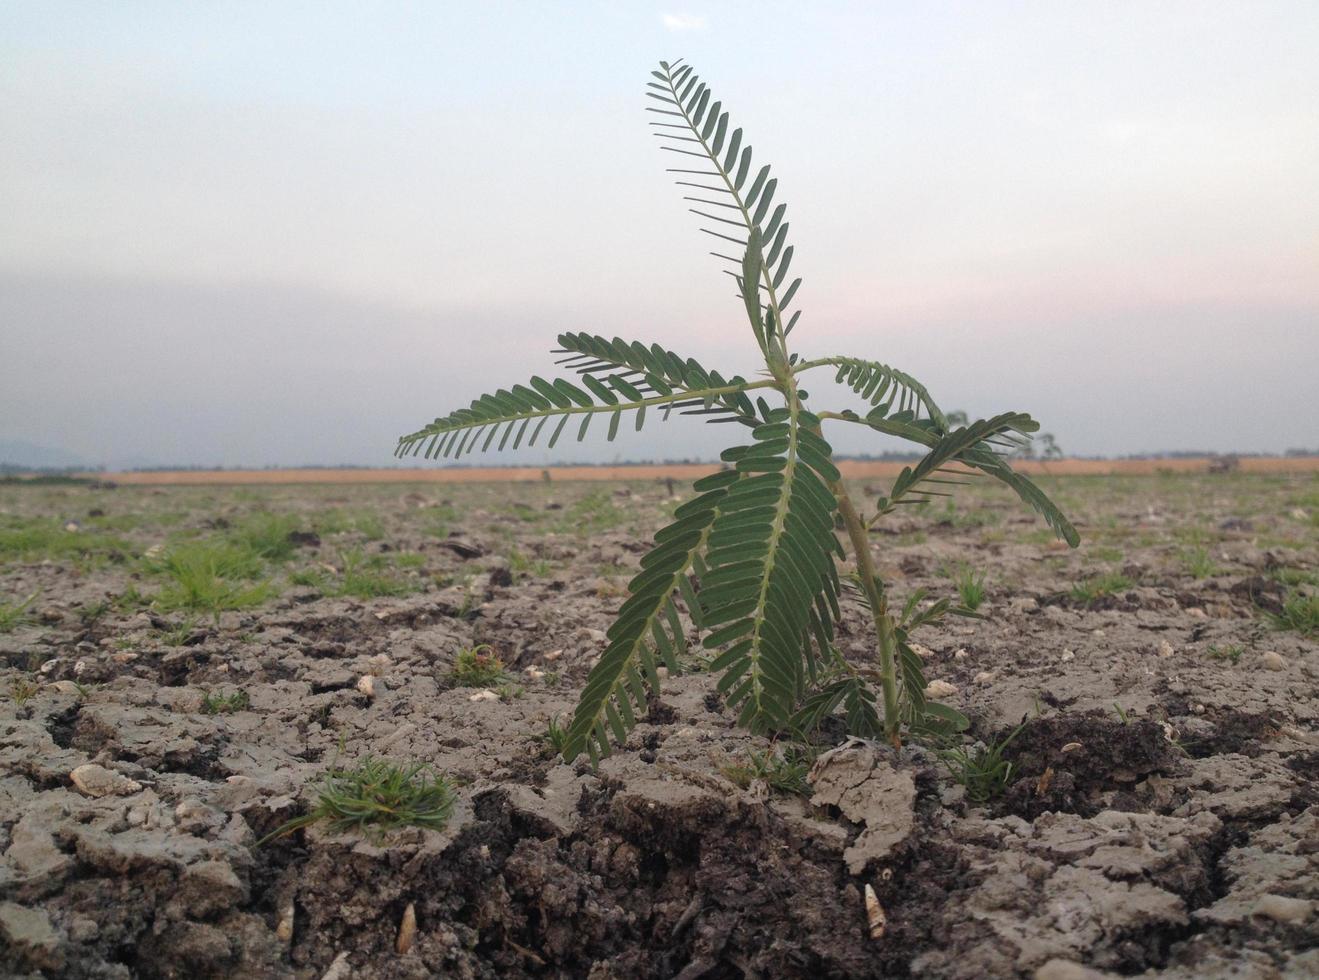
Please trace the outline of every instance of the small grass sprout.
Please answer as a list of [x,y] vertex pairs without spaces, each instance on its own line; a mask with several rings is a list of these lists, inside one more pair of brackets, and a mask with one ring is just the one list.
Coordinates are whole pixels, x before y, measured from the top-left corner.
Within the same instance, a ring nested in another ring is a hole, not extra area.
[[8,691],[11,700],[16,704],[22,706],[39,692],[39,685],[35,680],[29,677],[16,677],[9,682]]
[[1238,663],[1246,651],[1245,645],[1240,644],[1231,644],[1221,647],[1215,644],[1208,647],[1206,653],[1212,659],[1229,662],[1234,665]]
[[275,591],[269,582],[254,582],[262,572],[262,561],[248,550],[222,542],[195,541],[182,543],[168,550],[160,561],[152,564],[152,569],[169,580],[155,599],[155,605],[163,612],[186,610],[210,613],[217,618],[222,611],[244,609],[260,605],[273,596]]
[[444,828],[450,818],[455,800],[453,788],[446,779],[433,775],[425,763],[399,764],[369,756],[351,768],[333,768],[325,775],[318,793],[317,803],[308,813],[285,823],[261,840],[258,846],[316,823],[324,822],[331,834],[357,832],[379,841],[389,832],[400,828],[414,826],[438,831]]
[[559,714],[548,719],[546,730],[538,737],[551,751],[552,755],[556,756],[561,755],[568,742],[568,733],[567,726],[561,722]]
[[1110,572],[1084,579],[1073,586],[1069,595],[1076,601],[1091,604],[1102,598],[1133,587],[1135,583],[1128,577],[1120,573]]
[[6,603],[0,602],[0,633],[10,632],[19,627],[31,623],[32,619],[28,611],[37,598],[38,593],[34,592],[25,598],[15,603]]
[[748,748],[745,753],[745,761],[736,761],[721,767],[719,772],[744,791],[757,782],[764,782],[773,793],[810,797],[812,790],[807,778],[814,761],[814,752],[802,745],[790,743],[760,751]]
[[250,705],[250,697],[245,690],[240,689],[228,694],[221,694],[208,691],[204,693],[199,707],[202,714],[210,715],[227,714],[248,709]]
[[454,666],[449,676],[454,687],[486,687],[508,681],[503,663],[487,643],[471,648],[460,650],[455,659]]
[[982,605],[986,595],[985,584],[986,573],[982,571],[977,572],[974,568],[968,565],[963,565],[952,571],[949,576],[955,585],[963,606],[968,610],[975,611]]
[[1305,594],[1294,588],[1283,601],[1281,609],[1277,612],[1266,612],[1265,616],[1274,629],[1296,632],[1306,637],[1319,636],[1319,593]]
[[937,753],[955,781],[965,788],[967,799],[978,805],[985,804],[1003,793],[1011,781],[1014,773],[1014,765],[1002,755],[1007,747],[1024,728],[1024,724],[1019,726],[1001,740],[987,744],[979,743],[970,747],[958,747],[943,749]]

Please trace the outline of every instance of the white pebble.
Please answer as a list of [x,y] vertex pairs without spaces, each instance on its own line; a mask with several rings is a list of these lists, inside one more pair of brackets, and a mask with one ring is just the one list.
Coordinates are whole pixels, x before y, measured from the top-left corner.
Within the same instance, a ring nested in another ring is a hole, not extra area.
[[1261,654],[1261,662],[1265,668],[1274,671],[1282,671],[1285,667],[1285,661],[1283,657],[1275,651],[1267,651]]
[[482,689],[469,696],[469,701],[476,702],[498,700],[499,696],[495,691]]

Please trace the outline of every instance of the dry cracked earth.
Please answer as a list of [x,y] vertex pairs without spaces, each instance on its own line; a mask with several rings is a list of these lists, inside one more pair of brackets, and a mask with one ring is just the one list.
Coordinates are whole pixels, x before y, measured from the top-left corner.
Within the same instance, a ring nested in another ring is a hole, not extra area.
[[[756,753],[786,751],[738,730],[693,653],[618,753],[593,768],[557,760],[545,737],[551,719],[565,720],[649,536],[676,502],[664,483],[210,489],[0,485],[0,975],[22,977],[494,978],[1031,977],[1047,980],[1117,976],[1274,978],[1319,976],[1319,806],[1315,636],[1282,624],[1313,605],[1319,561],[1319,482],[1313,475],[1045,479],[1086,537],[1080,550],[1058,549],[1034,517],[991,487],[891,522],[872,537],[876,558],[896,594],[953,595],[955,575],[984,572],[984,619],[954,619],[917,635],[928,675],[973,722],[962,749],[1005,744],[997,780],[968,782],[942,746],[910,744],[899,750],[846,739],[837,723],[821,730],[809,779],[766,780],[747,770]],[[316,824],[258,846],[258,839],[314,806],[324,772],[369,756],[426,763],[458,786],[456,807],[445,829],[336,834]],[[487,644],[508,675],[485,688],[454,685],[457,654]],[[227,555],[219,599],[169,565],[171,554]],[[846,607],[840,646],[857,661],[874,658],[861,608]]]

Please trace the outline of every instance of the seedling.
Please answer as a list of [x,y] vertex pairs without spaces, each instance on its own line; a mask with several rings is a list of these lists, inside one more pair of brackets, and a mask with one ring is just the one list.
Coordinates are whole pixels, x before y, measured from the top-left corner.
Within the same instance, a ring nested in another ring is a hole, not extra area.
[[405,766],[368,757],[351,769],[332,769],[324,778],[316,806],[308,813],[285,823],[258,842],[258,846],[323,820],[331,833],[359,832],[379,841],[390,831],[411,825],[439,831],[446,825],[454,806],[454,792],[445,778],[432,776],[426,764],[414,763]]
[[1245,653],[1246,648],[1240,644],[1231,644],[1224,647],[1212,644],[1207,650],[1208,656],[1215,660],[1228,661],[1235,666]]
[[973,612],[978,609],[985,599],[985,572],[976,570],[969,566],[963,565],[950,575],[960,597],[963,607]]
[[955,780],[965,787],[967,799],[976,804],[984,804],[1000,795],[1010,783],[1014,772],[1014,765],[1002,756],[1007,747],[1024,728],[1024,724],[1019,726],[1001,740],[987,744],[978,744],[969,748],[959,747],[941,750],[938,754]]
[[[612,442],[626,420],[639,432],[646,422],[685,414],[742,427],[749,437],[721,453],[727,468],[695,482],[696,496],[675,509],[674,521],[657,534],[581,693],[563,755],[600,757],[624,739],[660,688],[659,665],[675,671],[687,648],[688,622],[703,636],[719,692],[753,733],[800,730],[842,706],[852,733],[899,742],[903,725],[922,726],[929,719],[966,725],[952,709],[925,702],[922,667],[905,640],[912,623],[895,614],[874,563],[868,528],[894,511],[941,497],[980,473],[1006,483],[1072,546],[1080,540],[1073,526],[1038,487],[1011,468],[1006,456],[1040,427],[1028,414],[1013,411],[963,425],[952,425],[923,384],[885,363],[848,356],[801,357],[788,344],[801,316],[785,205],[773,203],[778,183],[767,166],[752,170],[752,149],[688,64],[661,62],[647,88],[655,129],[683,192],[716,244],[763,362],[750,378],[714,370],[662,347],[583,333],[564,333],[557,338],[564,376],[504,387],[399,439],[397,454],[456,460],[476,451],[556,445],[569,426],[580,441],[598,419]],[[844,487],[825,428],[856,427],[915,443],[925,455],[902,471],[865,517]],[[879,670],[865,670],[842,659],[832,644],[842,594],[849,580],[872,614]],[[808,373],[820,370],[857,397],[860,409],[818,407],[803,386]],[[572,516],[578,533],[591,533],[617,517],[619,510],[608,497]],[[855,559],[855,575],[839,570],[846,554],[834,528],[840,518]],[[882,714],[870,685],[873,680],[882,690]]]
[[555,715],[548,720],[545,732],[539,737],[549,747],[554,755],[561,755],[568,742],[568,733],[567,726],[562,723],[559,716]]
[[504,682],[508,679],[502,661],[492,651],[491,646],[482,644],[473,648],[460,650],[455,659],[454,666],[450,674],[450,682],[457,687],[486,687]]
[[269,582],[252,582],[261,575],[263,566],[260,558],[248,550],[225,542],[194,541],[182,543],[170,549],[160,561],[148,565],[152,570],[167,577],[167,583],[155,599],[156,607],[163,611],[186,610],[211,613],[217,620],[221,611],[242,609],[260,605],[275,593]]
[[1184,563],[1189,574],[1197,580],[1209,577],[1217,573],[1218,569],[1212,557],[1205,547],[1197,547],[1186,552],[1183,557]]
[[20,626],[30,623],[32,619],[28,611],[39,593],[34,592],[22,600],[15,603],[0,603],[0,633],[10,632]]
[[745,790],[757,782],[763,782],[771,791],[786,795],[810,796],[812,791],[807,777],[814,760],[814,754],[802,746],[789,743],[758,752],[752,749],[746,750],[744,762],[734,762],[719,768],[722,774],[740,788]]
[[240,689],[226,695],[207,692],[203,695],[200,706],[201,713],[209,715],[226,714],[246,710],[250,707],[250,697],[246,691]]
[[1071,597],[1075,600],[1089,605],[1102,598],[1130,588],[1135,584],[1131,579],[1120,573],[1107,573],[1091,577],[1075,584],[1071,591]]
[[37,694],[39,690],[39,684],[33,679],[26,677],[16,677],[9,683],[9,696],[14,703],[21,706]]
[[1314,637],[1319,635],[1319,594],[1306,594],[1294,588],[1283,601],[1281,610],[1277,612],[1266,612],[1265,615],[1274,629],[1295,631],[1306,637]]

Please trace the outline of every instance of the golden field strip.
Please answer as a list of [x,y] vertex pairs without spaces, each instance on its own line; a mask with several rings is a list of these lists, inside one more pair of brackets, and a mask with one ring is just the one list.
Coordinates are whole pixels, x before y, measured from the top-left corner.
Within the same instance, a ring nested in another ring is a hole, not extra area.
[[[249,470],[193,470],[91,473],[80,475],[127,485],[228,485],[526,482],[544,480],[547,472],[551,481],[606,481],[662,479],[693,480],[717,468],[712,464],[644,464],[611,466],[509,467],[420,467],[376,469],[304,468]],[[1064,476],[1149,475],[1160,473],[1205,473],[1215,460],[1210,457],[1167,459],[1022,461],[1013,466],[1025,474]],[[1240,473],[1319,473],[1319,456],[1298,457],[1244,457],[1239,460]],[[840,460],[837,465],[846,479],[894,478],[907,463],[889,461]]]

